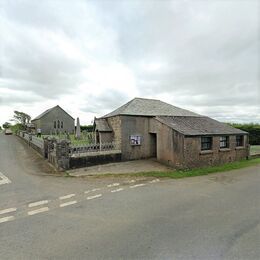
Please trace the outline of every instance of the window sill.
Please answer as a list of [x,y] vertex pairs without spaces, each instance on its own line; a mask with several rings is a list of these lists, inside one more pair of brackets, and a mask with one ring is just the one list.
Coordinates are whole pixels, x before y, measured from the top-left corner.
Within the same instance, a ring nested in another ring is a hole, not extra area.
[[232,150],[229,148],[221,148],[220,147],[219,152],[227,152]]
[[200,151],[200,155],[211,154],[213,154],[213,150],[202,150],[204,151]]
[[246,148],[243,146],[239,146],[234,149],[236,150],[242,150]]

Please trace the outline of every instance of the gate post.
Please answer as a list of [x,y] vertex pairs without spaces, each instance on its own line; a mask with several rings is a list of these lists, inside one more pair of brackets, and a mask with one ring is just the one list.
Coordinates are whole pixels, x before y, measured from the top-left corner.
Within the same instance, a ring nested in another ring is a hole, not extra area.
[[55,143],[56,156],[56,165],[59,170],[65,170],[69,169],[69,146],[70,142],[66,140],[60,140]]

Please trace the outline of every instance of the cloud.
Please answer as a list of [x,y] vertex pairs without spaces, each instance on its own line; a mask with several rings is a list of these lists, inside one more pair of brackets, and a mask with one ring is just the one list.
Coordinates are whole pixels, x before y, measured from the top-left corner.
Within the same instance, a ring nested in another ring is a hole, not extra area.
[[1,1],[0,28],[1,32],[0,55],[0,108],[7,104],[14,106],[24,106],[28,109],[31,101],[32,111],[39,113],[50,105],[63,104],[67,110],[84,118],[82,122],[89,122],[94,115],[100,116],[114,109],[135,96],[157,98],[175,105],[223,120],[242,121],[259,121],[260,86],[260,27],[259,0],[244,1],[240,0],[218,1],[195,0],[173,1],[168,0],[160,1],[121,1],[117,0],[109,1],[67,1],[50,0],[40,1],[25,0],[17,1]]

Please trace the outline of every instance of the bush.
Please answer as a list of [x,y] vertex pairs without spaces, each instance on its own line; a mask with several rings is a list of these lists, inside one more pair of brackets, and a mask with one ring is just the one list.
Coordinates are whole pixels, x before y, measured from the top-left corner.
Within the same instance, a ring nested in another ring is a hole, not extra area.
[[254,123],[248,124],[244,124],[233,123],[229,125],[239,129],[240,129],[249,133],[249,141],[250,145],[260,145],[260,124],[252,124]]
[[80,126],[81,131],[85,131],[84,130],[88,132],[92,132],[93,130],[93,125],[86,125],[84,126]]

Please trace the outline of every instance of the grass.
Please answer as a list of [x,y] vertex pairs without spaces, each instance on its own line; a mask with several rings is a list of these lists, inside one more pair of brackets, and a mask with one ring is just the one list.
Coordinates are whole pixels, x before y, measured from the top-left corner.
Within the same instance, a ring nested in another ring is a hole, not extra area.
[[250,154],[260,154],[260,145],[251,145],[250,148]]
[[[85,145],[89,144],[89,141],[85,139],[79,139],[81,140],[76,139],[75,135],[73,134],[68,135],[70,136],[70,140],[69,140],[72,144],[77,145]],[[47,136],[54,137],[60,139],[66,139],[66,135],[62,134],[58,135],[42,135],[42,139],[44,137],[49,137]]]
[[107,176],[122,177],[128,176],[135,177],[156,177],[160,178],[164,177],[176,179],[188,177],[202,176],[214,173],[230,171],[232,170],[239,169],[255,165],[260,164],[260,158],[255,158],[257,159],[244,160],[236,162],[229,163],[219,166],[207,167],[194,169],[186,170],[166,171],[162,172],[158,171],[159,172],[146,172],[123,174],[106,174],[102,176]]

